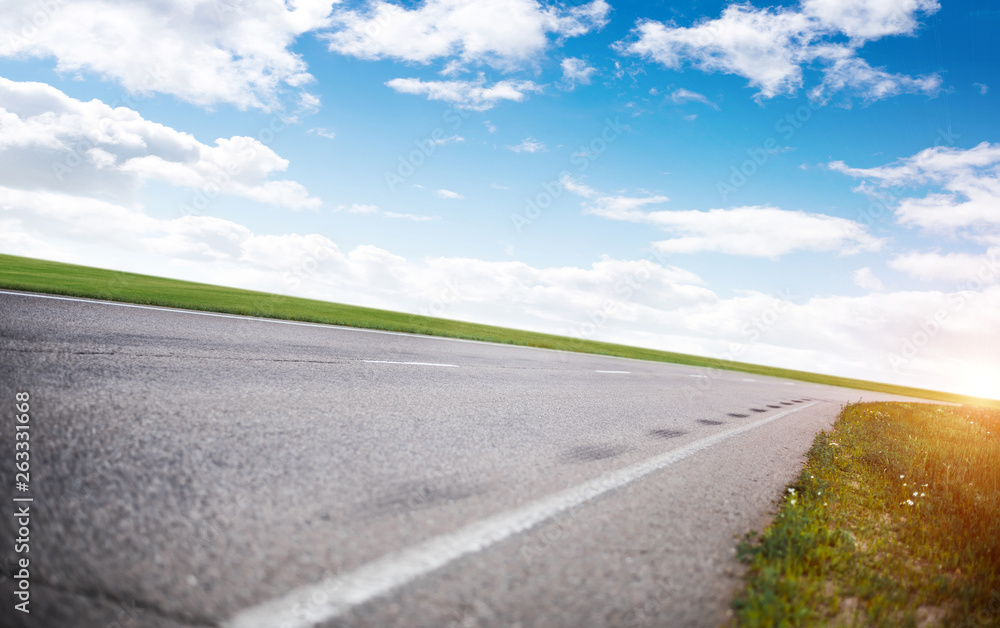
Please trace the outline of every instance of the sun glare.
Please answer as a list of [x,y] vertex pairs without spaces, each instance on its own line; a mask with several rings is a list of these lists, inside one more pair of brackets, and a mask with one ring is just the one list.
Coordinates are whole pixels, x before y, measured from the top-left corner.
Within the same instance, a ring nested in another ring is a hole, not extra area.
[[978,365],[969,368],[960,384],[961,389],[965,394],[992,399],[1000,399],[1000,370],[995,367],[986,367],[982,365]]

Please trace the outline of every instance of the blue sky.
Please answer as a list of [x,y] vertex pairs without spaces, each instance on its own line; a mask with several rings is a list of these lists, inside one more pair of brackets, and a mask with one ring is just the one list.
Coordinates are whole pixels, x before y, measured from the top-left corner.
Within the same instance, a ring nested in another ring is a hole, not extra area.
[[138,3],[90,0],[45,0],[3,8],[0,18],[0,252],[73,262],[876,380],[996,396],[1000,379],[1000,63],[992,34],[1000,25],[1000,11],[987,1],[807,0],[777,4],[487,1],[355,2],[252,0]]

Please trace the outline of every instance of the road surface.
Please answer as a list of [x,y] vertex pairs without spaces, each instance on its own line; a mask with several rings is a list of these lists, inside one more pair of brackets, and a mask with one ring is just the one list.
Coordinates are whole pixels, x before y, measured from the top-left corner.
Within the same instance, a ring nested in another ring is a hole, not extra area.
[[[830,425],[842,403],[886,395],[666,364],[492,344],[1,292],[0,297],[0,403],[9,405],[1,424],[0,493],[10,510],[30,504],[29,554],[13,552],[20,529],[13,516],[0,517],[0,554],[4,575],[3,625],[36,627],[181,626],[372,626],[717,626],[724,622],[740,568],[733,555],[738,536],[765,525],[772,505],[796,474],[816,432]],[[30,394],[30,487],[15,490],[15,394]],[[22,581],[28,581],[31,614],[12,610]],[[29,556],[29,578],[16,578],[17,560]]]

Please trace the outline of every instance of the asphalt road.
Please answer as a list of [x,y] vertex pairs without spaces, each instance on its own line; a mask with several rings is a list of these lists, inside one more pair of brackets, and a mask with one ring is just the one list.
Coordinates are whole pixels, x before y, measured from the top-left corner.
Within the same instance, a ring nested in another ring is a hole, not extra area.
[[[766,525],[768,511],[798,470],[815,433],[831,424],[842,402],[891,396],[690,367],[445,339],[0,293],[0,433],[0,495],[14,512],[13,498],[31,496],[29,554],[13,553],[19,523],[0,515],[0,560],[4,563],[2,625],[34,627],[319,626],[720,626],[741,569],[733,556],[738,536]],[[30,393],[30,489],[15,491],[15,395]],[[14,611],[17,559],[29,557],[30,614]]]

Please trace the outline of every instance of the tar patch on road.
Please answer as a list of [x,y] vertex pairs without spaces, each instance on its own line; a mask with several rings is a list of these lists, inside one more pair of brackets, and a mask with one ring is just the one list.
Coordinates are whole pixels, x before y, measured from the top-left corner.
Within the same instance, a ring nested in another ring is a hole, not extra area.
[[712,426],[725,424],[721,421],[710,420],[706,419],[700,419],[696,422],[706,425],[712,425]]
[[575,447],[566,452],[562,456],[566,462],[587,462],[610,458],[618,456],[628,451],[628,448],[623,446],[606,444],[599,444],[595,445],[587,445]]
[[678,437],[687,433],[684,431],[668,429],[657,429],[649,431],[649,436],[657,438],[666,439],[670,439]]
[[728,413],[727,416],[735,418],[746,418],[750,415],[747,414],[737,413]]
[[373,503],[367,508],[371,515],[378,516],[389,514],[397,514],[437,507],[486,493],[489,489],[488,485],[472,484],[462,484],[458,479],[437,477],[424,480],[398,484],[375,498]]

